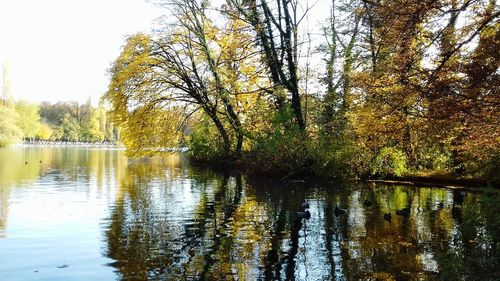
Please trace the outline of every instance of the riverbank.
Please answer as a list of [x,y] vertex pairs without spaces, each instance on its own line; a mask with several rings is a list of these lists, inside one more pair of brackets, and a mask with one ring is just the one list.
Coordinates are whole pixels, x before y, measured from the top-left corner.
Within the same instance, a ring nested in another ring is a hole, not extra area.
[[[188,157],[190,162],[195,166],[209,168],[216,171],[226,173],[242,173],[256,177],[264,177],[284,182],[292,182],[296,183],[301,182],[318,181],[348,181],[353,180],[358,181],[390,184],[412,186],[417,186],[440,187],[454,189],[476,189],[488,187],[500,188],[500,183],[498,182],[479,179],[458,177],[450,174],[424,173],[407,174],[402,176],[387,175],[382,177],[367,175],[358,177],[356,176],[351,176],[343,178],[326,175],[318,175],[314,173],[298,173],[290,172],[284,175],[273,173],[264,173],[242,160],[229,160],[217,159],[217,161],[206,161],[192,157]],[[41,146],[54,147],[110,148],[117,149],[125,149],[125,147],[119,144],[108,142],[82,142],[60,141],[26,141],[15,146],[21,147],[43,147]],[[187,152],[187,148],[168,148],[170,149],[156,150],[156,152],[179,153],[183,153]]]
[[52,146],[50,147],[56,146],[65,147],[63,146],[80,147],[106,147],[121,148],[125,149],[125,147],[119,144],[111,142],[93,142],[71,141],[59,141],[39,140],[35,140],[31,141],[24,141],[21,143],[14,145],[17,146],[24,146],[22,147],[31,146]]
[[416,186],[442,187],[452,189],[462,189],[466,188],[468,189],[473,188],[475,189],[490,186],[498,188],[498,183],[490,182],[482,180],[472,179],[446,178],[427,177],[415,176],[409,176],[405,177],[392,177],[383,179],[375,178],[368,179],[365,181],[369,182],[391,184],[401,185]]
[[284,175],[275,173],[263,173],[259,170],[241,160],[229,161],[230,160],[206,161],[190,157],[190,161],[193,165],[201,167],[208,167],[211,169],[222,172],[232,172],[243,173],[255,177],[264,177],[280,181],[298,183],[296,182],[323,181],[348,181],[352,180],[366,182],[380,183],[413,186],[440,187],[454,189],[478,189],[488,187],[500,188],[500,182],[476,178],[467,178],[449,174],[441,174],[428,172],[424,174],[423,172],[413,174],[409,173],[401,176],[387,175],[383,177],[370,175],[346,177],[344,178],[325,175],[326,176],[307,174],[302,174],[290,172]]

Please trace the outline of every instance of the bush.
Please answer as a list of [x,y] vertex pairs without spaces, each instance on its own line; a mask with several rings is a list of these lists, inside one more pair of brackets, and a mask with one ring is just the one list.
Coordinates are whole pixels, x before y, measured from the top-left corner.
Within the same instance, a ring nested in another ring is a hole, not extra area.
[[435,143],[426,142],[419,148],[418,159],[418,164],[417,168],[420,168],[444,172],[449,170],[452,165],[451,153],[445,146]]
[[283,110],[267,117],[266,123],[271,124],[265,130],[259,131],[253,136],[245,158],[246,164],[252,172],[272,175],[278,177],[295,177],[299,175],[303,175],[311,164],[306,145],[306,137],[292,121],[292,114],[291,110]]
[[209,162],[217,161],[224,157],[224,151],[223,146],[220,140],[220,137],[217,131],[208,120],[202,118],[199,123],[193,125],[187,139],[187,143],[189,148],[189,152],[188,153],[190,158],[196,161]]
[[309,165],[307,149],[305,146],[305,140],[300,131],[296,128],[284,131],[278,128],[272,132],[267,134],[262,134],[256,137],[255,144],[248,154],[250,162],[250,168],[255,172],[267,174],[273,174],[280,177],[287,176],[291,173],[296,174],[303,174]]
[[362,170],[362,159],[359,148],[351,141],[335,137],[307,135],[296,126],[291,120],[290,112],[284,111],[274,116],[272,131],[268,132],[262,133],[254,139],[254,144],[247,153],[248,165],[252,171],[256,173],[271,174],[276,177],[283,178],[322,177],[346,178],[354,176],[357,171]]
[[500,187],[500,154],[497,154],[491,158],[485,165],[486,169],[486,173],[484,174],[484,178],[488,181],[495,185],[495,186]]
[[401,176],[406,172],[407,168],[407,159],[403,151],[393,147],[384,147],[377,153],[370,166],[372,176],[373,175],[377,175],[385,177],[385,176],[390,175]]

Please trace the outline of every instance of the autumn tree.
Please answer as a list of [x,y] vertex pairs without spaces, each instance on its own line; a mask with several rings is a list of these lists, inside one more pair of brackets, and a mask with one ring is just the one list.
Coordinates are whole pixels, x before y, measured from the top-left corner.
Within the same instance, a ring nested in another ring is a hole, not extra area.
[[[235,154],[237,158],[241,153],[244,136],[242,118],[245,108],[243,99],[249,94],[258,92],[259,88],[256,84],[259,79],[252,61],[252,42],[245,35],[235,18],[229,18],[224,26],[218,27],[208,18],[206,2],[201,1],[160,1],[168,6],[171,10],[173,21],[161,36],[155,37],[143,34],[139,34],[129,38],[120,56],[111,69],[112,80],[105,98],[112,103],[115,120],[124,128],[124,136],[132,137],[126,131],[139,131],[148,126],[147,117],[159,118],[170,110],[176,111],[177,121],[169,120],[177,125],[161,133],[157,129],[144,135],[164,134],[166,136],[180,135],[183,120],[199,110],[208,117],[220,136],[224,156]],[[140,121],[132,122],[135,114],[141,114]]]
[[241,17],[251,24],[255,33],[271,79],[274,85],[275,97],[278,109],[283,108],[287,100],[281,93],[282,89],[289,93],[295,121],[301,130],[305,130],[305,124],[302,109],[298,75],[299,59],[298,51],[299,49],[299,26],[305,18],[311,7],[307,1],[301,5],[300,1],[294,0],[281,0],[271,1],[263,0],[259,1],[255,0],[227,0],[228,5],[238,12]]
[[392,1],[382,4],[370,4],[367,8],[368,41],[370,53],[375,56],[370,59],[372,65],[366,64],[367,68],[358,78],[358,82],[364,84],[357,101],[362,106],[362,110],[356,112],[355,117],[359,123],[358,132],[368,141],[370,146],[380,148],[386,145],[398,146],[403,149],[412,163],[416,160],[416,150],[414,141],[418,134],[418,130],[424,123],[422,116],[423,103],[414,85],[419,84],[418,69],[422,61],[422,55],[420,51],[423,45],[423,27],[427,15],[434,7],[429,3],[416,1],[410,5],[405,1]]
[[[433,124],[434,131],[449,133],[439,133],[440,141],[448,142],[452,147],[455,165],[472,159],[476,162],[481,163],[498,154],[500,137],[500,94],[498,90],[500,57],[499,49],[500,45],[499,17],[500,11],[496,1],[449,1],[443,14],[438,15],[448,18],[447,24],[436,37],[440,51],[429,70],[424,90],[425,97],[429,99],[429,117]],[[457,17],[468,17],[468,23],[457,22]]]
[[[394,174],[402,175],[404,169],[437,169],[483,167],[480,163],[493,162],[497,158],[500,133],[498,80],[499,48],[498,6],[494,0],[393,0],[330,0],[331,14],[320,34],[301,32],[311,8],[307,1],[287,0],[228,0],[218,9],[211,8],[207,1],[155,0],[170,11],[160,32],[130,36],[111,69],[111,83],[105,99],[111,103],[114,122],[123,128],[124,142],[132,151],[143,153],[175,143],[183,133],[191,134],[191,144],[224,158],[248,156],[261,168],[271,172],[281,165],[284,176],[309,173],[309,169],[337,169],[347,173],[351,168],[359,173],[387,171],[382,165],[400,167]],[[324,60],[316,65],[315,78],[310,80],[311,65],[319,61],[310,54],[318,51]],[[309,95],[309,81],[323,82],[315,96]],[[307,47],[304,73],[300,59],[303,46]],[[303,113],[304,107],[313,117],[307,120]],[[308,101],[303,105],[304,91]],[[324,69],[320,78],[317,69]]]
[[30,103],[25,101],[20,101],[15,103],[15,109],[19,117],[16,124],[23,132],[23,137],[32,139],[36,137],[39,133],[41,128],[39,110],[39,105]]
[[[488,131],[490,135],[478,137],[483,144],[490,143],[494,146],[498,133],[498,119],[493,112],[499,112],[495,102],[499,97],[491,83],[497,79],[498,53],[493,50],[495,43],[493,38],[498,35],[498,22],[498,8],[493,1],[451,1],[364,1],[365,13],[362,30],[364,36],[366,60],[363,70],[357,73],[354,117],[358,134],[368,146],[377,149],[387,145],[401,147],[413,165],[418,166],[428,149],[438,141],[454,150],[460,147],[467,147],[463,132],[471,132]],[[463,17],[463,21],[457,21],[457,17]],[[473,59],[481,57],[481,61]]]
[[351,82],[353,69],[359,64],[359,47],[357,43],[361,26],[361,21],[365,12],[361,1],[346,1],[332,0],[330,8],[330,15],[328,19],[328,24],[322,28],[324,38],[324,42],[319,47],[319,52],[326,54],[325,63],[326,71],[324,79],[326,86],[326,94],[324,98],[323,118],[321,122],[328,134],[340,135],[346,127],[348,109],[350,100]]
[[18,114],[11,108],[4,106],[0,106],[0,147],[7,146],[16,143],[20,141],[23,135],[22,131],[17,125]]

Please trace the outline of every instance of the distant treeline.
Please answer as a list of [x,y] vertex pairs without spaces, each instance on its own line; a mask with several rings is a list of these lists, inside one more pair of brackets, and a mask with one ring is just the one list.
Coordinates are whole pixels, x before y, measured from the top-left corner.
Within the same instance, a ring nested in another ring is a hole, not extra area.
[[2,100],[0,107],[0,147],[21,142],[23,139],[31,142],[35,140],[65,141],[76,142],[110,142],[114,143],[119,140],[120,130],[111,124],[107,112],[102,103],[97,107],[93,107],[89,100],[84,104],[80,104],[76,102],[59,102],[54,104],[49,102],[44,102],[37,104],[24,101],[10,101]]

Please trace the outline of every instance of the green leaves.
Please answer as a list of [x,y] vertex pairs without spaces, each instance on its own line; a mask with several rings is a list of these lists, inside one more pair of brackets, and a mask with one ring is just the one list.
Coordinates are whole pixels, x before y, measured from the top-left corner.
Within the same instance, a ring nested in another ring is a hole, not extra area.
[[407,159],[403,151],[393,147],[383,147],[380,151],[375,157],[372,162],[370,166],[372,175],[376,175],[385,176],[389,175],[402,176],[406,172],[407,168]]
[[23,134],[22,130],[16,125],[19,117],[17,113],[12,109],[8,107],[4,106],[0,106],[0,147],[8,146],[15,143],[20,142],[21,138],[22,138]]

